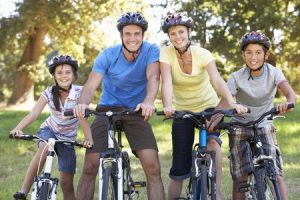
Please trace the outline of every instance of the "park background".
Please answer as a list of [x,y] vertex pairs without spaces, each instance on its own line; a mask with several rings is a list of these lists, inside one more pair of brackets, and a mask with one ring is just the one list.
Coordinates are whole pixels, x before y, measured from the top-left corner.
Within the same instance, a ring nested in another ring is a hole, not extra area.
[[[9,132],[28,111],[20,111],[24,109],[30,110],[43,89],[48,85],[53,84],[53,80],[47,71],[46,66],[50,59],[57,54],[71,54],[80,61],[78,84],[84,84],[91,69],[93,61],[99,52],[109,46],[120,42],[119,34],[116,28],[116,22],[121,13],[132,11],[141,12],[149,22],[149,28],[144,38],[161,46],[166,43],[167,37],[161,30],[162,19],[168,12],[183,11],[193,18],[195,25],[192,35],[192,41],[208,49],[214,54],[219,71],[226,80],[231,72],[242,66],[241,52],[238,44],[242,35],[253,30],[259,30],[265,33],[271,40],[271,47],[268,62],[281,69],[295,90],[299,95],[300,87],[299,81],[300,71],[300,0],[244,0],[240,1],[218,0],[183,0],[179,1],[161,0],[154,1],[146,0],[17,0],[1,0],[0,5],[0,128],[0,164],[0,199],[11,199],[11,194],[19,189],[29,161],[35,150],[34,144],[8,140],[7,136]],[[284,167],[289,191],[290,199],[298,199],[300,195],[299,113],[297,107],[294,113],[287,115],[288,120],[278,120],[278,139],[282,150],[285,163]],[[155,117],[151,120],[159,145],[164,183],[167,185],[168,171],[171,163],[170,122],[162,122],[161,118]],[[228,151],[227,136],[223,135],[223,156],[223,187],[225,199],[230,199],[231,181],[229,176],[227,155]],[[78,150],[78,171],[75,181],[76,185],[81,170],[83,155],[83,150]],[[47,114],[46,112],[27,130],[33,134]],[[136,175],[143,176],[139,165],[135,162]],[[100,87],[95,96],[94,104],[101,91]],[[277,94],[278,101],[282,100],[281,94]],[[143,190],[140,199],[145,199]],[[157,106],[160,106],[158,94]]]

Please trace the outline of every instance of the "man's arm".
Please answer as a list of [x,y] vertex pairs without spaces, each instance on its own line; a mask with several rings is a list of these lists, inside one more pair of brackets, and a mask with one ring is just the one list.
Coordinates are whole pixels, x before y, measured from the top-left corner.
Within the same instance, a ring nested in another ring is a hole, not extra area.
[[82,90],[81,95],[78,101],[78,105],[74,108],[74,116],[77,117],[84,117],[85,110],[91,102],[93,98],[94,93],[100,84],[103,78],[103,75],[99,73],[93,72],[92,71],[89,75],[89,77]]
[[142,109],[142,114],[145,118],[146,121],[155,111],[154,102],[158,91],[159,81],[160,80],[159,61],[152,63],[147,66],[146,76],[147,76],[147,88],[146,96],[144,100],[145,101],[140,104],[138,104],[136,110]]

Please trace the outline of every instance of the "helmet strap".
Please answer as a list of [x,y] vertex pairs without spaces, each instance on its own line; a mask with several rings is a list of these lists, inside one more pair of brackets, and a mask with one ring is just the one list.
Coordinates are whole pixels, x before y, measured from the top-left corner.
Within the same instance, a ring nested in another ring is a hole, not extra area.
[[57,87],[59,91],[61,91],[69,93],[72,87],[72,84],[70,85],[68,89],[65,89],[59,86],[56,80],[55,79],[56,87]]
[[181,57],[187,50],[188,50],[191,44],[191,41],[190,38],[184,50],[182,51],[174,46],[174,47]]
[[254,79],[251,73],[254,72],[260,71],[263,67],[264,66],[264,62],[259,68],[252,70],[254,69],[252,69],[247,65],[246,65],[249,69],[249,75],[248,79],[249,81],[251,77],[252,81]]
[[136,51],[132,51],[127,48],[123,41],[123,38],[122,40],[122,45],[126,51],[132,55],[133,59],[133,61],[135,61],[137,56],[136,56],[139,52],[142,46],[142,43],[140,46]]

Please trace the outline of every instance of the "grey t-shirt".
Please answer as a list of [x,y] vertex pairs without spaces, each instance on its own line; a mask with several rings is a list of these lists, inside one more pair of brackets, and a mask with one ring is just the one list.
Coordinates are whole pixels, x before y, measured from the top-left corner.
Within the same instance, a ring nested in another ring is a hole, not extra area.
[[[281,70],[265,62],[263,73],[258,77],[249,78],[250,74],[250,70],[246,66],[235,72],[231,75],[227,83],[232,95],[236,97],[237,103],[244,105],[251,109],[251,113],[244,114],[243,117],[233,117],[232,119],[233,121],[246,122],[258,119],[263,113],[270,110],[274,106],[273,101],[279,84],[286,80]],[[273,122],[269,120],[265,120],[259,125],[262,126],[268,124]]]

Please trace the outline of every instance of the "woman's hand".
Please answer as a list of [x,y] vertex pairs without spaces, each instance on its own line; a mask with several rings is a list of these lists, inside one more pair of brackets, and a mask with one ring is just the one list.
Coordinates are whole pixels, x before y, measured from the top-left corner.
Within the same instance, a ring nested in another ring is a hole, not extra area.
[[167,106],[163,108],[163,111],[166,117],[171,117],[173,115],[175,111],[172,107],[173,106]]

